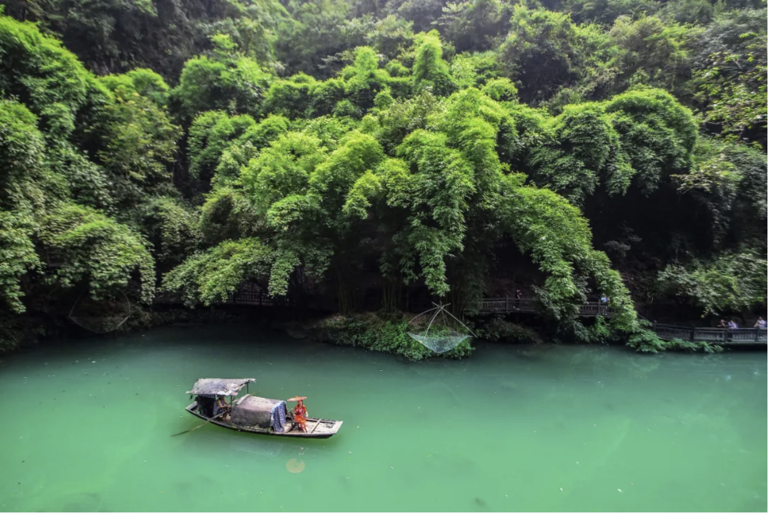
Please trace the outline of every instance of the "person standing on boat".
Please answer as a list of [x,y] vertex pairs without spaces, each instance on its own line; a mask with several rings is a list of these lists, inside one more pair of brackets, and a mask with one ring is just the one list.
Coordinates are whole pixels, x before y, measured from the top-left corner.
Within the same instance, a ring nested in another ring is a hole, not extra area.
[[303,403],[303,400],[299,400],[298,403],[294,409],[294,418],[297,423],[302,431],[303,432],[307,432],[306,423],[307,415],[307,411]]
[[292,402],[296,401],[298,403],[292,411],[293,421],[298,425],[302,432],[307,432],[306,424],[307,420],[307,411],[302,401],[308,397],[304,396],[295,396],[287,400],[288,402]]

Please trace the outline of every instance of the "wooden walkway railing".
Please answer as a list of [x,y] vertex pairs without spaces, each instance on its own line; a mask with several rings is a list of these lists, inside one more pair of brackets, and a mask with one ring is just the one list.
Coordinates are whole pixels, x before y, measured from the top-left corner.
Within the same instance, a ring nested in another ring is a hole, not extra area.
[[[536,313],[540,311],[537,307],[536,299],[530,298],[516,299],[512,297],[504,297],[502,298],[486,298],[466,307],[464,311],[476,313]],[[275,299],[260,291],[238,291],[225,304],[249,305],[254,306],[273,306],[286,304],[283,302]],[[588,302],[579,307],[579,316],[592,316],[601,315],[607,317],[611,316],[611,308],[604,304],[596,302]],[[156,303],[163,304],[175,304],[182,302],[170,296],[163,296],[156,299]],[[424,303],[424,309],[430,308],[432,304]]]
[[669,340],[676,338],[687,341],[704,342],[717,344],[764,345],[768,344],[768,330],[757,328],[740,328],[736,329],[701,327],[688,327],[665,324],[653,323],[653,330],[662,340]]
[[243,304],[259,306],[273,306],[275,303],[274,299],[269,295],[262,292],[246,291],[240,291],[231,298],[230,304]]
[[[535,313],[539,311],[536,300],[532,298],[524,298],[518,299],[511,297],[505,297],[501,298],[485,298],[476,303],[469,305],[464,310],[468,312],[487,313]],[[605,317],[609,317],[613,310],[607,304],[596,302],[587,302],[579,307],[579,315],[587,317],[601,315]]]
[[[263,292],[241,291],[232,296],[229,300],[222,303],[231,305],[238,304],[254,306],[277,306],[285,303],[278,301]],[[175,305],[184,303],[181,299],[173,295],[163,294],[156,297],[154,302],[157,304],[162,304]]]

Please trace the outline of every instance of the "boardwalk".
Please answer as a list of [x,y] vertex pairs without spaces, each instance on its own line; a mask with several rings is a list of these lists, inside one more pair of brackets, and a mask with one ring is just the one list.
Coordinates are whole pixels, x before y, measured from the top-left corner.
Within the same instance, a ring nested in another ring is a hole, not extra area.
[[[466,307],[464,312],[485,314],[494,313],[523,313],[532,314],[539,313],[540,309],[535,299],[531,298],[516,299],[512,297],[503,297],[499,298],[485,298]],[[277,304],[274,299],[262,292],[254,291],[240,291],[234,295],[228,304],[259,306],[273,306]],[[579,307],[579,315],[586,317],[601,315],[605,317],[610,317],[612,309],[605,304],[594,302],[587,302]],[[432,307],[432,303],[423,303],[424,309]],[[160,300],[159,302],[173,302]]]
[[[535,299],[531,298],[524,298],[518,299],[511,297],[504,297],[500,298],[485,298],[476,303],[469,305],[464,310],[469,313],[538,313],[540,310]],[[591,317],[599,315],[606,317],[610,317],[612,309],[608,305],[597,302],[587,302],[579,307],[579,315],[585,317]]]
[[723,345],[735,344],[742,345],[766,345],[768,342],[768,330],[756,328],[742,328],[736,329],[701,327],[688,327],[665,324],[653,323],[653,330],[662,340],[670,340],[675,338],[687,341],[704,342]]
[[[768,345],[768,330],[755,328],[728,329],[705,327],[690,327],[653,323],[652,330],[663,340],[671,340],[675,338],[687,341],[704,342],[721,345]],[[482,313],[538,313],[534,299],[518,299],[505,297],[503,298],[487,298],[469,307],[464,311]],[[611,308],[604,304],[596,302],[588,302],[579,307],[579,316],[586,317],[601,315],[605,317],[611,317]]]
[[[768,345],[768,330],[752,328],[745,328],[732,330],[728,329],[704,327],[689,327],[654,323],[652,329],[662,340],[670,340],[675,338],[687,341],[704,342],[722,345]],[[531,298],[497,297],[499,298],[485,298],[475,303],[468,305],[465,309],[465,313],[494,314],[535,314],[541,312],[535,299]],[[232,297],[226,304],[237,305],[263,306],[267,307],[278,306],[288,306],[283,300],[277,300],[260,291],[242,290]],[[587,302],[579,307],[579,315],[583,317],[592,317],[599,316],[610,317],[612,310],[610,306],[599,302]],[[157,303],[177,304],[181,301],[168,297],[158,298]],[[310,308],[319,309],[322,305],[310,305]],[[429,308],[429,304],[424,307]]]
[[[471,313],[527,313],[532,314],[541,312],[535,299],[531,298],[516,299],[512,297],[503,297],[499,298],[485,298],[466,307],[464,312]],[[249,305],[256,306],[275,306],[275,301],[270,297],[262,292],[250,291],[241,291],[235,294],[227,304]],[[601,315],[609,318],[612,309],[607,305],[596,302],[587,302],[580,306],[578,315],[587,317]],[[432,303],[424,303],[422,307],[427,308],[431,307]]]

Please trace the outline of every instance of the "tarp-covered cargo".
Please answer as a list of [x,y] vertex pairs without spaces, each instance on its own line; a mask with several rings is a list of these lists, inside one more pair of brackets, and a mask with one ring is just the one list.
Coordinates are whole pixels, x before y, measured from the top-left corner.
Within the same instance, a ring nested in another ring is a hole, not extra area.
[[236,396],[247,383],[256,382],[254,378],[240,379],[229,379],[207,378],[205,379],[199,379],[194,385],[192,390],[186,393],[194,395],[219,396]]
[[248,395],[244,397],[236,403],[231,416],[231,423],[236,425],[245,426],[255,426],[263,428],[271,428],[275,432],[283,433],[286,420],[286,405],[285,401],[257,397]]

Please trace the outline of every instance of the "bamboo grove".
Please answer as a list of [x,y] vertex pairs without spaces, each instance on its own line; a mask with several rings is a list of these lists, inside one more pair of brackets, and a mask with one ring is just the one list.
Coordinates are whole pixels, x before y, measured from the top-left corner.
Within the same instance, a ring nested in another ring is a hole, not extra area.
[[766,236],[765,91],[766,37],[764,4],[697,0],[628,2],[623,0],[543,2],[401,0],[226,1],[35,2],[7,1],[0,23],[0,340],[9,349],[49,322],[51,298],[79,290],[98,300],[121,294],[149,306],[158,293],[178,296],[190,307],[224,302],[245,284],[253,284],[270,295],[299,301],[310,293],[326,298],[343,314],[371,307],[364,299],[373,292],[376,310],[401,311],[405,291],[451,302],[458,310],[492,290],[515,268],[528,269],[530,289],[553,325],[578,331],[577,306],[593,296],[609,296],[616,313],[609,321],[614,335],[636,345],[651,336],[637,319],[636,308],[664,301],[684,305],[704,315],[745,312],[765,305]]

